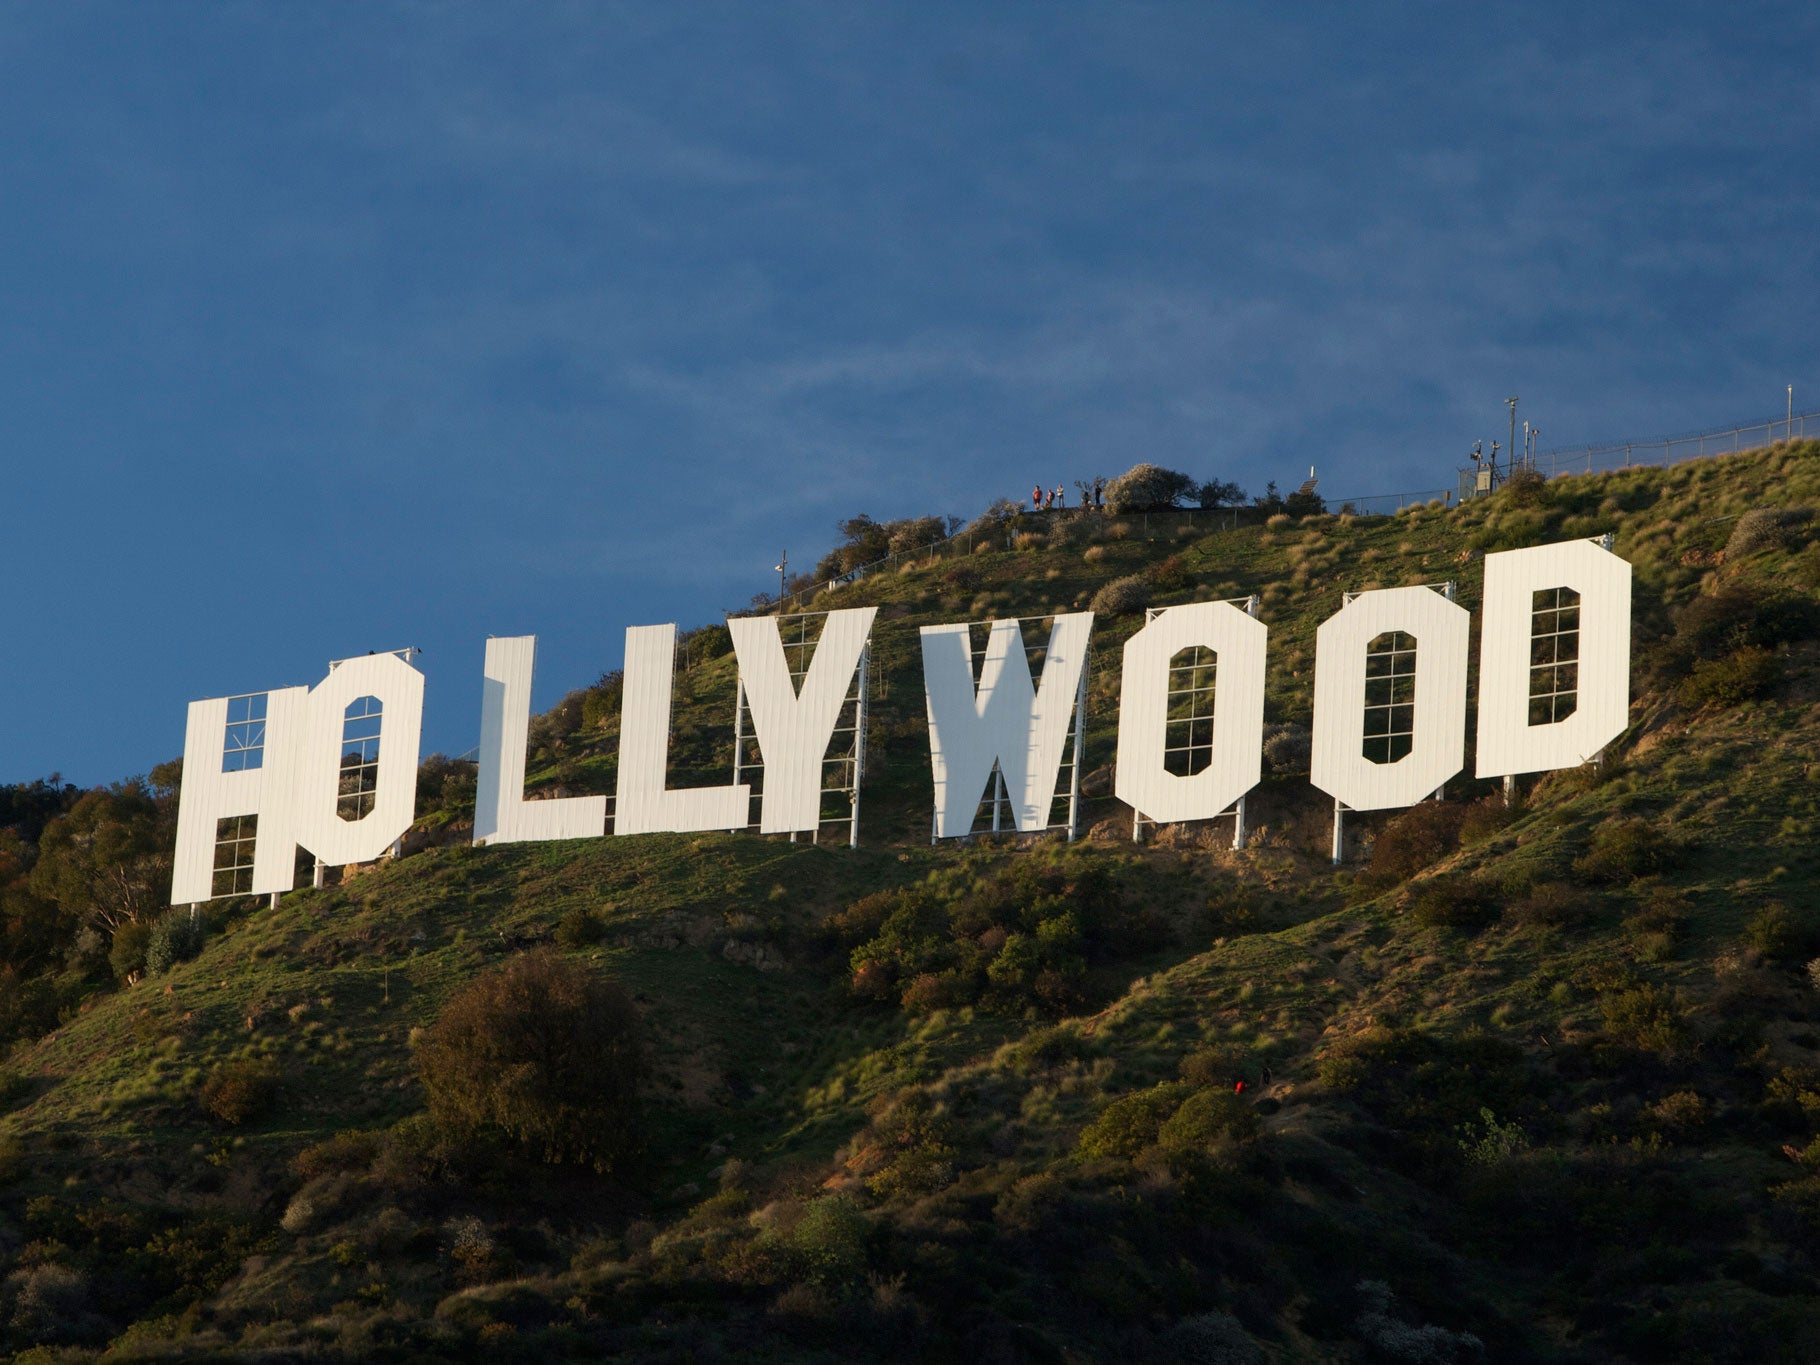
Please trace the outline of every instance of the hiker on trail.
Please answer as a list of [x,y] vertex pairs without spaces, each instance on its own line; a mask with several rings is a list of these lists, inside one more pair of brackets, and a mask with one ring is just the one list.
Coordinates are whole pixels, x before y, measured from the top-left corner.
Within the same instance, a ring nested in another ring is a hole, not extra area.
[[1045,491],[1043,494],[1042,506],[1044,510],[1052,509],[1054,496],[1053,491]]
[[1054,491],[1055,505],[1059,508],[1065,508],[1066,504],[1065,495],[1065,485],[1058,484]]
[[1044,490],[1039,484],[1033,487],[1032,501],[1034,510],[1042,510],[1044,503]]

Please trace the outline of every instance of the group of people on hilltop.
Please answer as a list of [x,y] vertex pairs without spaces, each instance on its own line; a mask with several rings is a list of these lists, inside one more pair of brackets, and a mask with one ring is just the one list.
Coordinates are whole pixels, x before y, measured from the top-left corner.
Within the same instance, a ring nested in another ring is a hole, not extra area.
[[[1033,487],[1032,498],[1033,510],[1053,510],[1066,508],[1066,485],[1059,484],[1052,490],[1047,490],[1039,484]],[[1095,510],[1103,509],[1104,477],[1096,477],[1090,486],[1082,484],[1082,507]]]

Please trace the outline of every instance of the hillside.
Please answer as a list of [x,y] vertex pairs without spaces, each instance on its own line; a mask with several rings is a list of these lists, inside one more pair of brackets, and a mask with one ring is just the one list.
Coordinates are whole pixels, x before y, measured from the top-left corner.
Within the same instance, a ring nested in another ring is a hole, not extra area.
[[[720,833],[469,848],[473,781],[461,764],[427,763],[408,855],[321,889],[211,904],[197,955],[121,986],[71,931],[0,984],[20,1000],[39,990],[49,1033],[18,1026],[0,1128],[0,1328],[21,1359],[841,1361],[1799,1361],[1820,1352],[1820,886],[1820,521],[1820,442],[1574,479],[1387,517],[1316,516],[1222,529],[1185,514],[1053,517],[946,545],[818,597],[810,607],[879,606],[861,847]],[[1484,552],[1609,532],[1636,572],[1632,726],[1598,766],[1523,780],[1511,809],[1495,783],[1456,779],[1441,803],[1350,819],[1347,863],[1328,865],[1330,803],[1294,764],[1312,708],[1314,630],[1349,590],[1451,580],[1476,612]],[[650,1061],[632,1154],[606,1173],[542,1162],[500,1137],[454,1135],[426,1116],[412,1041],[477,974],[542,949],[619,980],[633,996]],[[1081,609],[1130,576],[1126,610],[1095,620],[1081,841],[1001,835],[930,847],[927,737],[916,626]],[[1110,796],[1119,651],[1149,606],[1256,594],[1271,635],[1266,718],[1282,741],[1250,801],[1251,846],[1233,852],[1227,820],[1130,841],[1130,811]],[[734,663],[723,625],[690,634],[678,673],[671,782],[726,781],[733,755]],[[612,790],[618,681],[608,676],[533,722],[530,787],[550,794]],[[74,797],[46,797],[46,833],[4,857],[48,858]],[[41,875],[31,904],[69,912]],[[245,1106],[202,1103],[235,1082]]]

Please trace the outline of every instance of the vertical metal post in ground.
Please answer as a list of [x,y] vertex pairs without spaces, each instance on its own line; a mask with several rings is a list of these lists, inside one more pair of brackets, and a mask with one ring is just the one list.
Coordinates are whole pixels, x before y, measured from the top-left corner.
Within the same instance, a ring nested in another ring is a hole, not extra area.
[[[740,785],[743,758],[744,724],[746,704],[742,678],[736,685],[736,707],[733,782],[735,786]],[[747,815],[749,824],[750,810],[748,806]],[[740,832],[737,829],[729,832]]]
[[1339,799],[1335,797],[1331,851],[1331,863],[1336,866],[1340,865],[1343,859],[1343,849],[1344,827],[1343,816],[1344,808]]
[[1506,809],[1514,808],[1516,796],[1516,782],[1514,774],[1506,774],[1503,779],[1503,791]]
[[856,730],[853,762],[850,816],[849,847],[858,847],[860,791],[864,765],[867,719],[870,639],[862,648],[859,665],[859,681],[856,708]]
[[321,858],[317,857],[314,861],[312,880],[312,888],[323,888],[325,882],[325,865]]
[[1241,795],[1238,799],[1235,806],[1235,828],[1232,846],[1233,850],[1241,850],[1245,847],[1246,837],[1246,814],[1245,797]]
[[1078,831],[1078,815],[1082,761],[1084,756],[1084,727],[1088,672],[1090,661],[1090,656],[1083,659],[1078,682],[1075,712],[1075,738],[1071,776],[1067,839],[1071,842],[1076,839]]

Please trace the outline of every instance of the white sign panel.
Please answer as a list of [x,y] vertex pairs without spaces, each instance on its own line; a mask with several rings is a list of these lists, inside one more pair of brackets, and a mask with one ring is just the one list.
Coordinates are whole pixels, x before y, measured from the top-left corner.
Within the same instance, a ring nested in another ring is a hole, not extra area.
[[486,643],[474,836],[475,845],[511,843],[599,836],[605,832],[607,797],[593,796],[527,801],[523,797],[536,636],[491,638]]
[[[1480,663],[1476,767],[1479,778],[1552,770],[1583,764],[1624,731],[1628,724],[1632,566],[1594,541],[1581,540],[1487,555],[1485,563]],[[1563,719],[1533,724],[1530,709],[1534,674],[1571,652],[1578,665],[1573,710]],[[1577,593],[1577,618],[1570,649],[1537,632],[1537,594],[1553,605],[1557,588]],[[1541,647],[1550,655],[1546,663],[1535,657]]]
[[876,607],[828,612],[799,692],[790,672],[775,616],[733,618],[728,621],[742,684],[765,767],[760,826],[761,833],[813,832],[819,826],[824,756],[868,641]]
[[[194,702],[189,711],[171,903],[204,902],[212,897],[218,821],[237,816],[257,816],[251,891],[261,895],[292,888],[297,848],[301,846],[330,866],[377,859],[408,829],[413,819],[422,718],[423,674],[389,652],[340,662],[315,689],[287,688],[252,697]],[[352,741],[365,756],[377,760],[375,786],[355,808],[342,800],[343,759],[353,725],[361,737]],[[247,720],[230,714],[230,701],[248,703]]]
[[[1267,627],[1226,602],[1174,606],[1160,613],[1126,643],[1122,664],[1115,795],[1153,822],[1173,822],[1217,817],[1255,786],[1260,779]],[[1199,645],[1216,655],[1212,755],[1207,768],[1188,776],[1168,772],[1165,763],[1171,663],[1177,654]]]
[[667,831],[686,832],[738,828],[748,824],[750,786],[742,783],[707,788],[669,789],[666,776],[671,714],[676,628],[673,624],[627,628],[619,760],[614,822],[616,836]]
[[967,624],[925,627],[920,630],[936,804],[936,837],[967,835],[996,762],[1006,784],[1017,829],[1022,833],[1047,827],[1061,758],[1084,667],[1094,616],[1089,612],[1055,616],[1039,685],[1033,686],[1019,621],[993,621],[976,687]]
[[[1468,612],[1426,587],[1411,587],[1362,592],[1317,629],[1311,783],[1354,810],[1373,810],[1409,806],[1431,795],[1463,767],[1469,624]],[[1377,762],[1365,756],[1367,649],[1379,637],[1400,631],[1416,641],[1412,743],[1409,751],[1394,762]]]

